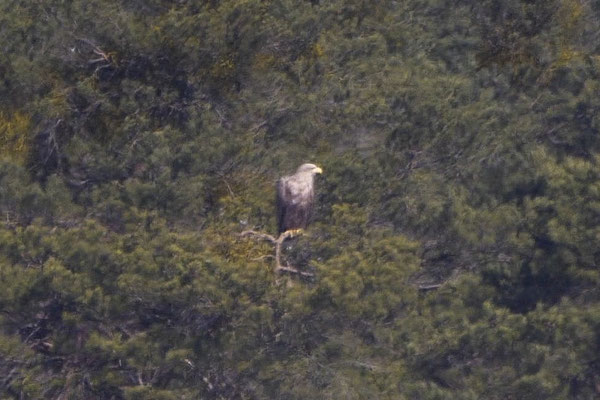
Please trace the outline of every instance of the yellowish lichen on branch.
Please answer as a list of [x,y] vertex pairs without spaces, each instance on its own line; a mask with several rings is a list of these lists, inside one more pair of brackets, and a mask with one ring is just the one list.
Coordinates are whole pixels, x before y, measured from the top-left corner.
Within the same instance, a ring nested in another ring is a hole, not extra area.
[[30,117],[24,113],[18,112],[7,114],[0,112],[0,156],[8,158],[21,164],[25,163],[29,149],[29,132],[31,124]]

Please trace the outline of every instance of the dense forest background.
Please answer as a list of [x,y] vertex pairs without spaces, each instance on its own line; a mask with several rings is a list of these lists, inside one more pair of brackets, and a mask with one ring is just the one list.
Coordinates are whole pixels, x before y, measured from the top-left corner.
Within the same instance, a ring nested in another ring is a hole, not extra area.
[[[309,1],[273,0],[0,0],[0,399],[591,399],[600,397],[600,2],[588,0],[315,0]],[[313,276],[274,273],[272,244],[238,236],[246,229],[275,233],[275,180],[305,162],[315,162],[325,170],[317,180],[317,209],[307,234],[285,243],[284,256],[288,263]]]

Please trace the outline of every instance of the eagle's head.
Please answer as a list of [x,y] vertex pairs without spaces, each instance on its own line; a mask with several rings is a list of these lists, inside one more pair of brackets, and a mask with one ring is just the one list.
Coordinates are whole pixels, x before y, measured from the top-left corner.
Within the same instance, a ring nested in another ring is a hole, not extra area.
[[297,170],[296,173],[300,173],[304,174],[305,173],[309,173],[312,175],[318,174],[322,174],[323,170],[319,167],[314,164],[308,163],[304,163],[306,164],[302,164]]

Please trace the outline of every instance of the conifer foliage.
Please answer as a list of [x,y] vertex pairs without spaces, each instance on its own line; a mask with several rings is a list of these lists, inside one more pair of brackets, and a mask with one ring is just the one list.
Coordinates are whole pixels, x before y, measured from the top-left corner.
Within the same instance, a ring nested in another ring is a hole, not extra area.
[[[600,20],[600,6],[589,0],[463,0],[459,1],[283,0],[140,0],[6,1],[0,2],[0,380],[0,399],[591,399],[600,396]],[[271,244],[239,235],[249,231],[275,233],[275,180],[305,162],[317,162],[325,172],[318,180],[314,221],[304,235],[283,242],[281,264],[293,266],[297,273],[275,269]]]

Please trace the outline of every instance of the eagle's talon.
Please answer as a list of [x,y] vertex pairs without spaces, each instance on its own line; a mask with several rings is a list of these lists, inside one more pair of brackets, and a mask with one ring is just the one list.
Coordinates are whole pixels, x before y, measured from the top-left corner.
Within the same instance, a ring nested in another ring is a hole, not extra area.
[[296,229],[288,230],[282,234],[290,238],[301,235],[304,231],[303,229],[299,228],[300,229]]

